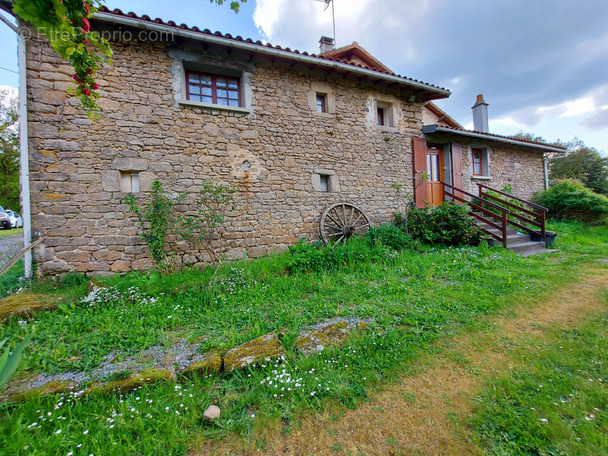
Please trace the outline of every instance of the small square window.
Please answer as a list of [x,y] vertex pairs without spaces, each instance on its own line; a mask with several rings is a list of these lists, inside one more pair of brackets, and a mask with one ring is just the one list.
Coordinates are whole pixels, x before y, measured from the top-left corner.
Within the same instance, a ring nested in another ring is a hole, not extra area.
[[317,93],[316,98],[316,111],[320,113],[324,113],[327,112],[327,98],[325,94],[323,94]]
[[139,172],[120,172],[120,182],[121,192],[126,193],[136,193],[140,191],[139,186]]
[[330,176],[328,175],[320,175],[320,191],[323,192],[330,192]]
[[384,107],[378,107],[377,110],[377,122],[379,126],[383,126],[386,125],[385,120],[386,122],[385,109]]

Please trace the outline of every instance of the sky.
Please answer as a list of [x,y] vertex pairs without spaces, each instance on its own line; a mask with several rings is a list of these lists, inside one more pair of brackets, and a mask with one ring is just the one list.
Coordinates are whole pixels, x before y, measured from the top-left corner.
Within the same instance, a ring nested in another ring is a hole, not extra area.
[[[490,133],[511,135],[523,130],[552,141],[559,139],[566,141],[576,136],[587,144],[608,153],[608,0],[513,0],[507,1],[459,0],[334,0],[336,19],[336,39],[338,47],[357,42],[396,73],[444,87],[452,91],[450,99],[437,101],[437,105],[467,128],[472,128],[471,108],[478,94],[482,94],[489,105]],[[266,41],[293,49],[318,53],[319,37],[333,35],[331,8],[324,10],[324,3],[314,0],[248,0],[237,15],[227,5],[217,6],[206,0],[139,0],[105,0],[108,6],[199,27]],[[0,85],[18,86],[16,36],[0,22]]]

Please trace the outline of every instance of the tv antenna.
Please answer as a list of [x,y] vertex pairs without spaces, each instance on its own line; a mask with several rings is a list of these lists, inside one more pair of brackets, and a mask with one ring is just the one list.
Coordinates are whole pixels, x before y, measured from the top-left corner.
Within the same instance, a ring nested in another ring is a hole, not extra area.
[[333,30],[334,46],[336,42],[336,31],[335,18],[334,1],[332,0],[316,0],[316,1],[325,3],[325,6],[324,11],[326,11],[329,7],[331,3],[332,12],[333,28]]

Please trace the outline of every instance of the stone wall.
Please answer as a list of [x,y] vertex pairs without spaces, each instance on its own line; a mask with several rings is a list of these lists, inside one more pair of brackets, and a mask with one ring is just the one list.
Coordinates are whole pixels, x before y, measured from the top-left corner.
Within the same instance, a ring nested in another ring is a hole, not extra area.
[[[120,192],[119,171],[139,171],[141,192],[136,197],[146,199],[151,182],[157,177],[171,192],[196,191],[203,179],[238,187],[235,210],[228,214],[224,247],[229,258],[256,257],[288,247],[302,237],[317,239],[320,214],[331,203],[347,200],[365,209],[375,223],[387,221],[398,205],[391,185],[411,183],[411,138],[421,134],[422,106],[373,89],[342,81],[332,82],[323,74],[287,67],[261,60],[245,63],[250,74],[250,113],[232,112],[180,104],[175,99],[179,85],[175,72],[177,48],[157,43],[113,43],[113,64],[99,72],[101,120],[90,121],[74,99],[66,95],[73,71],[44,42],[30,40],[27,53],[31,184],[33,229],[44,237],[43,246],[35,251],[43,273],[53,274],[74,271],[96,274],[151,268],[148,249],[138,235],[137,221],[123,201],[127,194]],[[377,127],[370,112],[376,100],[393,102],[397,116],[394,127]],[[329,90],[335,113],[318,114],[309,106],[310,93],[320,84]],[[334,171],[332,193],[322,193],[313,189],[314,175],[320,170]],[[197,255],[185,249],[178,254],[178,261],[198,262]],[[223,58],[195,52],[201,62]]]
[[[477,183],[499,190],[508,185],[512,187],[514,195],[523,199],[530,200],[535,192],[544,190],[544,168],[542,151],[533,149],[496,143],[490,143],[482,145],[478,143],[469,144],[461,143],[463,162],[462,166],[463,174],[463,181],[465,189],[475,194],[479,193]],[[490,178],[473,176],[471,147],[478,148],[488,146],[489,168]]]

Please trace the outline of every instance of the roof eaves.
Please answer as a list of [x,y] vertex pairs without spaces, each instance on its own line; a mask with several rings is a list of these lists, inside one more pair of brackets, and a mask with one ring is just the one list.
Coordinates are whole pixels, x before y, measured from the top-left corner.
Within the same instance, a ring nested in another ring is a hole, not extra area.
[[122,25],[155,30],[170,30],[182,37],[209,42],[236,49],[240,49],[292,60],[300,61],[310,64],[337,69],[348,72],[355,72],[360,74],[417,89],[425,92],[424,101],[449,97],[452,93],[447,89],[413,79],[381,71],[350,63],[346,63],[337,59],[326,58],[321,55],[310,54],[273,45],[269,43],[265,44],[260,41],[255,41],[217,32],[213,33],[207,29],[201,31],[198,27],[190,27],[185,24],[178,25],[172,21],[166,22],[159,18],[153,20],[148,16],[139,16],[131,12],[127,14],[117,9],[110,11],[107,7],[103,7],[94,15],[94,19],[118,25]]
[[505,143],[515,145],[534,148],[544,150],[550,152],[563,152],[567,149],[565,147],[523,140],[516,138],[481,132],[444,127],[434,124],[432,125],[424,125],[422,131],[424,134],[445,133],[453,134],[473,138]]

